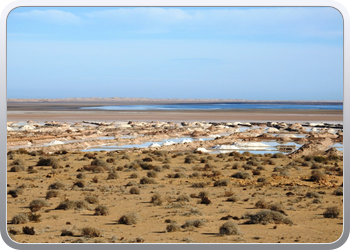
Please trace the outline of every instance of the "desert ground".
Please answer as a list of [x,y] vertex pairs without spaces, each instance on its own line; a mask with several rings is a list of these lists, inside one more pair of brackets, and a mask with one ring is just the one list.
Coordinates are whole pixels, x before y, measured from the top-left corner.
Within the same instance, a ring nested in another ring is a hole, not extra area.
[[[335,146],[343,143],[342,115],[333,112],[308,114],[297,112],[287,115],[280,113],[270,113],[275,119],[267,123],[268,113],[255,112],[262,117],[249,113],[221,113],[189,115],[159,112],[159,117],[153,115],[157,112],[118,115],[117,112],[81,112],[62,110],[55,112],[35,109],[30,111],[11,110],[8,115],[7,130],[7,215],[9,236],[15,241],[21,243],[231,243],[330,243],[336,241],[343,233],[343,151]],[[275,148],[271,151],[266,150],[266,143]],[[238,123],[238,118],[247,118]]]

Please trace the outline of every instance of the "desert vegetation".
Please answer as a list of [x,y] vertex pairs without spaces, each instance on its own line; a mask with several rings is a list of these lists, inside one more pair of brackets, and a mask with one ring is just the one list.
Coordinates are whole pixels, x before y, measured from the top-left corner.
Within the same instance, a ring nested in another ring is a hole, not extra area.
[[[85,152],[73,150],[47,152],[38,150],[32,151],[24,149],[9,150],[7,158],[7,219],[9,236],[18,242],[117,243],[143,242],[148,243],[204,243],[269,242],[274,243],[313,242],[334,242],[342,235],[343,211],[343,157],[337,153],[300,154],[295,156],[282,154],[242,152],[212,153],[190,150],[159,150],[151,148],[143,149]],[[149,127],[143,134],[156,132],[155,127]]]

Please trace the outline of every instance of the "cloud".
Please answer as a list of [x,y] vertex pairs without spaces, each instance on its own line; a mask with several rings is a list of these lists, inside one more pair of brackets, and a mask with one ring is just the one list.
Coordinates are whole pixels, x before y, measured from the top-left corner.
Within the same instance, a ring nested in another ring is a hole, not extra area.
[[150,22],[160,22],[169,24],[178,22],[191,20],[193,18],[191,14],[179,8],[142,7],[138,7],[130,8],[127,7],[123,8],[115,8],[108,10],[97,11],[86,13],[86,16],[92,18],[97,18],[118,20],[131,23],[136,21],[137,22],[143,21]]
[[25,12],[17,13],[13,13],[12,16],[18,18],[28,19],[42,21],[51,23],[66,24],[77,24],[81,22],[81,18],[78,16],[70,12],[51,9],[53,10],[33,10]]
[[224,34],[255,34],[259,35],[280,34],[327,38],[336,38],[342,36],[342,24],[341,14],[333,8],[291,7],[251,8],[197,8],[185,7],[181,8],[177,7],[168,8],[158,7],[122,7],[88,12],[84,15],[90,19],[98,21],[105,20],[111,21],[116,25],[128,26],[132,32],[138,32],[147,33],[148,29],[152,34],[156,30],[166,33],[174,30],[191,31],[214,29],[219,33]]

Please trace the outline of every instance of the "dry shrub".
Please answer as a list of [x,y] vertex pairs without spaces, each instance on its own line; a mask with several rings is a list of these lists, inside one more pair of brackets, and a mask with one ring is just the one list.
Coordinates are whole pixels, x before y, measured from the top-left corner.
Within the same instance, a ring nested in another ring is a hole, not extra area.
[[72,231],[65,229],[64,228],[61,232],[61,236],[74,236],[74,233]]
[[137,186],[138,184],[134,181],[130,181],[124,186]]
[[117,160],[114,158],[107,158],[106,162],[109,163],[113,163]]
[[52,166],[54,168],[58,168],[59,166],[59,162],[56,158],[52,157],[40,157],[39,160],[36,165],[39,166]]
[[96,156],[92,153],[87,153],[83,156],[89,159],[96,159]]
[[18,172],[25,171],[25,167],[22,165],[15,165],[14,167],[13,165],[9,171],[10,172]]
[[90,165],[93,166],[100,166],[104,168],[106,170],[110,169],[109,168],[109,166],[106,161],[104,161],[101,159],[94,159],[91,163]]
[[130,176],[130,178],[135,179],[135,178],[139,178],[139,175],[136,173],[132,173]]
[[326,176],[325,175],[323,172],[317,169],[315,171],[314,169],[311,173],[311,175],[310,180],[313,181],[320,182],[318,181],[324,180]]
[[198,197],[201,198],[206,198],[204,197],[208,198],[209,197],[209,193],[206,191],[201,191],[200,193],[199,191]]
[[94,237],[98,237],[102,236],[102,234],[99,229],[98,229],[91,227],[86,227],[81,229],[83,237],[84,236],[90,238]]
[[178,196],[176,200],[177,201],[184,201],[189,202],[190,201],[190,197],[186,194],[182,194]]
[[338,187],[338,188],[334,190],[333,194],[337,196],[342,196],[343,194],[343,187]]
[[225,223],[219,228],[219,234],[222,235],[240,235],[241,233],[241,231],[237,224],[232,221],[229,221]]
[[204,204],[208,205],[212,203],[210,199],[207,197],[201,197],[201,199],[200,204]]
[[192,187],[195,188],[203,188],[207,186],[207,183],[203,182],[198,182],[200,183],[194,183],[190,186]]
[[305,196],[305,197],[312,198],[321,198],[322,197],[319,193],[312,191],[310,191],[306,193]]
[[234,195],[235,196],[228,197],[226,201],[233,202],[241,201],[240,200],[240,198],[238,196]]
[[97,197],[93,196],[86,196],[85,198],[85,202],[86,201],[91,204],[98,204],[99,203],[99,199]]
[[261,177],[257,179],[257,183],[258,182],[265,184],[269,183],[267,178],[265,177]]
[[118,173],[114,172],[112,172],[108,174],[107,180],[114,179],[118,179],[119,177]]
[[119,224],[132,225],[137,223],[139,219],[138,214],[136,213],[128,213],[130,214],[123,215],[118,221]]
[[188,177],[185,173],[181,172],[177,172],[179,173],[168,174],[168,178],[187,178]]
[[162,205],[164,201],[163,196],[162,198],[161,194],[157,193],[158,194],[154,194],[151,198],[150,204],[151,203],[154,205]]
[[263,199],[262,199],[258,201],[257,201],[254,206],[257,208],[265,209],[269,208],[269,203],[267,202]]
[[324,218],[338,218],[340,214],[340,210],[339,207],[335,206],[330,207],[326,208],[326,209],[323,214]]
[[281,224],[286,224],[291,225],[293,224],[291,220],[286,216],[281,213],[276,211],[266,210],[262,210],[257,213],[252,215],[247,215],[251,218],[244,224],[261,224],[265,225],[270,223]]
[[85,179],[86,178],[86,174],[82,173],[78,173],[80,174],[77,174],[76,178],[79,179]]
[[273,154],[271,158],[286,158],[287,156],[282,153],[277,153]]
[[250,173],[246,172],[245,172],[239,171],[241,172],[237,172],[230,177],[241,179],[251,179],[252,177]]
[[61,210],[68,210],[75,209],[79,210],[88,209],[88,203],[85,201],[76,201],[66,200],[62,202],[54,209]]
[[24,224],[30,221],[29,220],[29,219],[27,214],[23,213],[20,213],[16,215],[12,218],[11,223],[14,224]]
[[192,220],[188,220],[180,227],[184,228],[195,227],[197,228],[205,226],[205,224],[206,220],[204,219],[196,219]]
[[167,224],[166,231],[169,232],[174,232],[181,231],[181,227],[177,224],[173,222],[171,223],[168,225]]
[[107,206],[101,205],[100,205],[95,208],[95,212],[94,215],[100,215],[105,216],[109,214],[109,210]]
[[14,198],[18,197],[18,196],[23,194],[23,189],[21,188],[18,188],[10,190],[8,192],[9,196],[10,195]]
[[35,235],[36,231],[35,233],[34,227],[31,227],[31,228],[27,226],[26,226],[22,228],[22,232],[25,234],[31,235]]
[[143,163],[139,163],[139,166],[144,170],[154,170],[156,166],[152,165],[153,164]]
[[154,178],[156,178],[158,175],[158,173],[152,170],[148,172],[147,173],[147,177]]
[[66,186],[62,183],[60,182],[56,182],[52,184],[48,187],[49,191],[51,189],[55,189],[57,190],[66,188],[64,187]]
[[70,210],[75,208],[75,201],[67,200],[63,201],[54,209],[61,210]]
[[153,179],[148,177],[144,177],[140,180],[140,184],[157,184],[157,182]]
[[137,187],[131,187],[129,192],[131,193],[129,194],[140,194],[140,189]]
[[214,182],[214,187],[219,186],[228,186],[230,183],[231,182],[227,179],[220,179],[222,180],[218,180]]
[[41,218],[41,214],[31,213],[28,214],[28,219],[31,221],[35,222],[39,222],[41,221],[40,216]]
[[29,210],[30,208],[31,212],[34,212],[38,211],[43,207],[48,207],[49,205],[49,203],[47,201],[39,199],[35,199],[37,200],[33,200],[29,205]]
[[83,181],[78,181],[74,183],[73,186],[76,186],[80,188],[84,188],[85,186],[85,182]]

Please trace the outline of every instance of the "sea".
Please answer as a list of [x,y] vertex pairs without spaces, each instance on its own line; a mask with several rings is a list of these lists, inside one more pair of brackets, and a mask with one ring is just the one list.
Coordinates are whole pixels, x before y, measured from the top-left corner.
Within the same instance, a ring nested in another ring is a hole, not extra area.
[[117,110],[124,111],[122,110],[140,111],[144,110],[148,111],[163,110],[183,111],[190,110],[247,110],[253,110],[257,109],[266,110],[343,110],[343,105],[338,105],[332,104],[322,105],[310,104],[306,105],[302,104],[243,104],[231,103],[225,104],[221,103],[219,104],[215,103],[213,104],[175,104],[153,105],[112,105],[108,106],[88,107],[81,107],[80,109],[110,110]]

